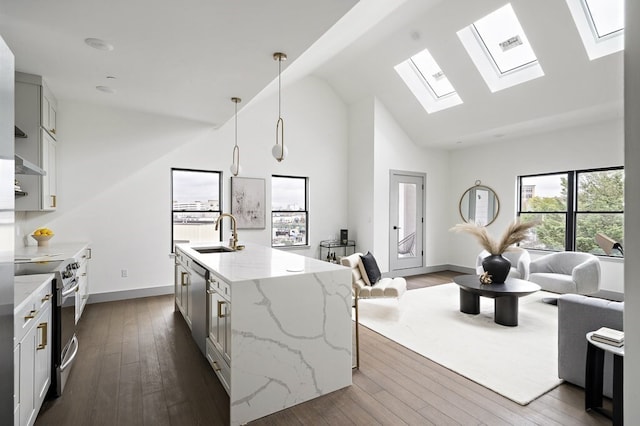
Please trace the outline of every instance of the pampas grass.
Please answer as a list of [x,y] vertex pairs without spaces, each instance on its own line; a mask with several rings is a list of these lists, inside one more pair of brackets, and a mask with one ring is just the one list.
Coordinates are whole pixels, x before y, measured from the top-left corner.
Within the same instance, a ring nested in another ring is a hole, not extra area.
[[478,226],[473,223],[456,224],[450,231],[459,232],[466,232],[476,237],[481,246],[488,252],[493,255],[503,254],[509,247],[526,239],[528,230],[538,224],[538,221],[531,221],[522,223],[517,219],[509,225],[499,240],[494,240],[488,233],[485,227]]

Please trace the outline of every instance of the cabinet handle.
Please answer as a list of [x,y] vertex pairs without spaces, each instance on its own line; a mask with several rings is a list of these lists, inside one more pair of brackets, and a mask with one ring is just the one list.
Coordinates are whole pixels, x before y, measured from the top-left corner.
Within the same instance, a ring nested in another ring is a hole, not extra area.
[[206,293],[210,295],[213,295],[214,293],[214,292],[208,289],[207,291],[206,289]]
[[56,195],[51,195],[52,203],[50,207],[54,208],[58,207],[56,205]]
[[226,317],[226,315],[222,313],[222,308],[225,303],[224,301],[218,301],[217,304],[217,308],[218,318],[222,318]]
[[221,369],[218,365],[216,361],[213,361],[213,367],[214,371],[219,372],[217,371],[221,371]]
[[44,296],[41,300],[41,302],[45,302],[51,299],[51,294],[48,294]]
[[188,277],[188,273],[184,272],[181,272],[181,284],[182,286],[186,286],[189,284],[185,281],[185,277]]
[[92,250],[91,248],[87,248],[88,256],[84,256],[88,259],[92,259]]
[[23,318],[26,320],[35,318],[37,311],[36,310],[32,310]]
[[50,129],[50,133],[55,134],[56,134],[56,130],[54,129]]
[[48,327],[48,323],[44,322],[46,323],[41,323],[36,327],[42,331],[41,337],[41,341],[42,343],[37,346],[36,349],[39,350],[44,349],[47,345],[47,336],[48,332],[47,331]]

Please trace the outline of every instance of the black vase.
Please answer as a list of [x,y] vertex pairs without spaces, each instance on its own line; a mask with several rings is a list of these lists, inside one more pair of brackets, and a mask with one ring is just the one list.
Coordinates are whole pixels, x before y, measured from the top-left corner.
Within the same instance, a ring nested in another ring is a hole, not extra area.
[[490,255],[485,258],[482,263],[482,266],[485,272],[487,272],[491,277],[492,283],[499,284],[504,283],[510,271],[511,265],[510,261],[502,256],[501,253],[497,255]]

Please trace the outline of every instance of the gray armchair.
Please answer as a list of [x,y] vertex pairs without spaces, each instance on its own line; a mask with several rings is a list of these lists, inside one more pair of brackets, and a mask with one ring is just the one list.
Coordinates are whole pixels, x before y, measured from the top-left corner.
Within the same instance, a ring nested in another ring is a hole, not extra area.
[[[528,280],[530,271],[530,267],[529,267],[531,260],[528,251],[518,247],[512,247],[511,249],[503,253],[503,257],[507,258],[511,263],[511,268],[508,277]],[[484,249],[478,256],[476,262],[476,272],[479,276],[484,273],[482,262],[490,253]]]
[[[605,327],[623,331],[623,316],[624,302],[616,302],[598,298],[574,294],[565,294],[558,297],[558,374],[559,378],[582,387],[585,385],[586,352],[587,348],[586,333]],[[604,395],[612,398],[612,378],[613,362],[611,354],[607,353],[605,359],[603,382]]]
[[591,254],[576,252],[558,252],[546,255],[534,260],[530,264],[530,271],[529,280],[540,285],[542,289],[550,292],[559,293],[593,294],[599,290],[601,274],[599,258]]

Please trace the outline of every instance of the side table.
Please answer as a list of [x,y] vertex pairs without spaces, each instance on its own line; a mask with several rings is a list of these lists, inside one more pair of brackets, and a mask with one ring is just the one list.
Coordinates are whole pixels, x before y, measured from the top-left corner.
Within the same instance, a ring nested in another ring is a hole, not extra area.
[[[339,263],[339,258],[340,254],[347,256],[355,252],[356,244],[355,240],[347,240],[345,244],[341,241],[335,240],[324,240],[319,243],[320,250],[319,257],[320,255],[320,260],[324,260],[335,263]],[[324,252],[326,249],[326,255]]]
[[[617,347],[596,341],[592,339],[593,332],[588,332],[586,338],[588,343],[587,348],[586,368],[585,375],[585,408],[587,411],[592,410],[596,411],[612,419],[614,426],[623,425],[623,372],[624,346]],[[611,414],[602,408],[603,402],[603,377],[604,357],[606,352],[613,354],[613,413]]]

